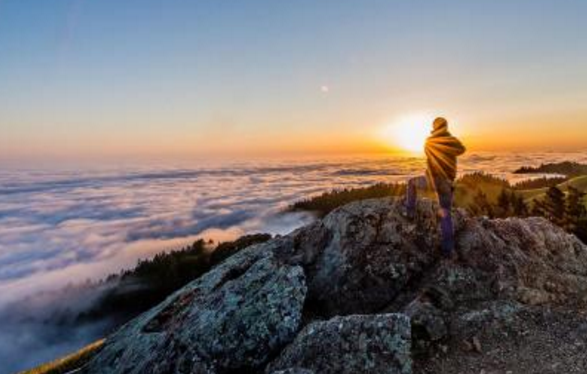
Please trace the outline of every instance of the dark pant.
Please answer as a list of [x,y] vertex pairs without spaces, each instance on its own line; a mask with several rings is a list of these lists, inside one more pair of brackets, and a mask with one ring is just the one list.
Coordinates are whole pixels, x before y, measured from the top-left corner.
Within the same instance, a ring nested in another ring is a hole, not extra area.
[[[454,230],[451,211],[453,200],[453,186],[452,182],[445,178],[437,178],[432,181],[434,189],[436,192],[440,208],[438,213],[440,217],[440,222],[442,238],[442,250],[444,255],[450,255],[454,248]],[[426,189],[429,185],[427,176],[414,177],[408,181],[406,201],[406,206],[409,215],[415,214],[418,189]]]

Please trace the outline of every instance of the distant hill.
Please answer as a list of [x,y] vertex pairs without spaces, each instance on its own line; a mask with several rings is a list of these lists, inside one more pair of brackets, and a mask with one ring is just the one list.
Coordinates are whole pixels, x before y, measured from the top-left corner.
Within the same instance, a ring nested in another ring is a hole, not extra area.
[[[369,199],[396,196],[403,196],[406,191],[406,183],[378,183],[370,186],[347,189],[336,189],[314,196],[309,197],[294,203],[288,207],[288,211],[305,211],[314,212],[317,216],[321,218],[337,208],[351,202]],[[497,201],[498,196],[503,189],[511,189],[510,184],[505,180],[489,174],[479,172],[465,175],[460,178],[456,183],[455,188],[455,204],[460,207],[466,207],[473,202],[476,192],[481,191],[487,195],[490,201]],[[431,189],[426,191],[419,191],[419,195],[423,197],[434,197],[434,193]]]
[[587,175],[587,165],[575,162],[565,161],[566,162],[552,163],[542,164],[537,167],[529,167],[525,166],[518,169],[513,173],[520,174],[557,174],[569,176],[574,176]]
[[[464,175],[455,182],[455,206],[467,209],[474,202],[476,194],[483,193],[490,203],[496,204],[500,194],[504,191],[522,196],[527,203],[531,203],[536,198],[543,197],[549,187],[555,186],[566,192],[569,185],[587,193],[587,175],[571,178],[564,177],[542,178],[526,181],[511,185],[507,180],[488,174],[480,172]],[[406,183],[379,183],[374,185],[349,189],[336,189],[303,199],[290,205],[286,210],[291,211],[305,211],[314,212],[319,218],[323,217],[335,209],[348,203],[368,199],[404,195],[406,190]],[[420,195],[424,197],[434,197],[433,191],[421,191]]]
[[[573,187],[583,192],[587,192],[587,175],[572,178],[564,182],[556,184],[558,188],[565,192],[567,191],[569,186]],[[543,197],[546,193],[549,187],[544,187],[542,188],[538,188],[522,190],[519,191],[524,197],[527,200],[531,200]],[[586,202],[587,205],[587,199]]]
[[507,180],[485,173],[479,172],[477,173],[467,174],[458,179],[455,185],[455,205],[463,208],[467,208],[474,203],[475,197],[480,193],[484,193],[490,203],[496,203],[499,195],[504,189],[509,191],[512,187]]
[[[587,216],[583,213],[587,208],[587,195],[577,196],[576,191],[587,193],[587,175],[571,178],[543,178],[511,185],[507,180],[488,174],[479,172],[462,176],[455,184],[454,206],[465,209],[473,216],[486,216],[490,218],[524,217],[535,216],[546,217],[587,243]],[[293,211],[302,210],[314,212],[320,219],[339,207],[355,201],[392,196],[404,197],[406,189],[406,184],[380,184],[365,187],[332,191],[304,199],[291,205],[288,209]],[[433,190],[419,191],[419,197],[435,198]],[[553,202],[549,200],[556,194],[560,195],[560,202]],[[553,209],[560,212],[553,216]],[[570,193],[570,186],[574,189],[575,193]]]
[[365,199],[378,198],[393,196],[400,196],[405,194],[406,188],[405,184],[401,183],[379,183],[364,187],[340,189],[335,189],[331,191],[325,192],[319,195],[308,197],[294,203],[287,208],[288,211],[305,211],[312,212],[321,218],[337,208],[348,203]]
[[569,180],[570,178],[566,176],[562,177],[556,176],[547,176],[543,177],[524,180],[516,183],[511,187],[517,190],[525,190],[542,188],[546,188],[556,186]]

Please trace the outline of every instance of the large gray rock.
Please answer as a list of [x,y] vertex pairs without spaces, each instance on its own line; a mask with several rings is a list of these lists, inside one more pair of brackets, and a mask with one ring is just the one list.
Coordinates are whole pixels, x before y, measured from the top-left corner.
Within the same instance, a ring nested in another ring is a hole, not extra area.
[[437,204],[427,200],[419,201],[416,219],[408,221],[402,214],[402,200],[389,198],[359,201],[337,209],[323,219],[271,244],[276,254],[289,263],[304,266],[309,290],[309,304],[316,314],[327,317],[336,315],[376,313],[382,310],[401,311],[420,295],[431,293],[440,298],[441,309],[450,309],[452,305],[501,298],[516,300],[526,304],[584,302],[587,294],[587,247],[576,238],[542,218],[514,219],[491,219],[470,217],[460,210],[454,211],[458,261],[448,264],[441,261],[439,246],[440,238],[437,216]]
[[303,265],[308,279],[310,301],[317,313],[326,316],[373,313],[379,311],[393,301],[420,278],[437,260],[437,247],[439,240],[436,217],[437,206],[429,201],[420,202],[417,220],[409,221],[401,213],[403,208],[401,200],[389,199],[378,199],[361,201],[347,205],[334,211],[323,220],[295,232],[291,236],[291,243],[280,247],[278,253],[291,263]]
[[289,369],[280,370],[272,372],[271,374],[315,374],[314,371],[309,370],[304,368],[287,368]]
[[305,277],[300,267],[281,264],[271,252],[259,247],[253,247],[234,256],[215,270],[177,292],[160,305],[130,322],[107,340],[103,349],[88,365],[87,373],[212,373],[232,371],[246,371],[263,366],[269,357],[294,338],[301,324],[302,309],[306,293]]
[[399,314],[387,314],[383,315],[357,315],[342,317],[336,317],[326,322],[316,322],[309,324],[268,368],[267,373],[285,368],[298,367],[312,370],[316,373],[327,374],[353,374],[357,373],[398,374],[406,374],[411,373],[411,359],[410,355],[411,341],[411,332],[410,321],[407,316]]
[[[587,292],[587,247],[573,235],[567,233],[543,218],[514,218],[490,220],[481,218],[475,219],[468,218],[458,237],[458,249],[461,261],[454,267],[445,269],[440,277],[441,285],[452,290],[458,301],[465,301],[471,299],[487,299],[496,296],[509,298],[531,305],[546,303],[561,304],[575,302],[584,303]],[[488,297],[488,292],[480,289],[488,285],[494,295]]]

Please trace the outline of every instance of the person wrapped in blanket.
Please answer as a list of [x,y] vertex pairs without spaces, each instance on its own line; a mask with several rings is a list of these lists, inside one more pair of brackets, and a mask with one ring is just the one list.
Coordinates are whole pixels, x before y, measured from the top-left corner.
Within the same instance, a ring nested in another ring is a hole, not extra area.
[[413,178],[408,181],[406,201],[406,214],[412,220],[416,213],[417,190],[429,188],[435,190],[440,208],[439,213],[442,238],[441,249],[445,257],[452,258],[454,251],[454,230],[451,212],[453,201],[453,184],[456,178],[457,170],[457,157],[465,153],[466,149],[460,141],[449,132],[447,120],[439,117],[434,120],[433,129],[425,144],[425,152],[427,159],[427,168],[426,175]]

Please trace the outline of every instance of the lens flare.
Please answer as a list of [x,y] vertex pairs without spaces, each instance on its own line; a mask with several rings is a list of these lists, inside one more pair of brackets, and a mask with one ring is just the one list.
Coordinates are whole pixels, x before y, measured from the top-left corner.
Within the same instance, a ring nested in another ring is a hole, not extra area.
[[385,136],[391,145],[404,151],[412,153],[423,153],[426,139],[429,135],[433,118],[423,115],[412,115],[408,116],[402,117],[391,123],[385,130]]

